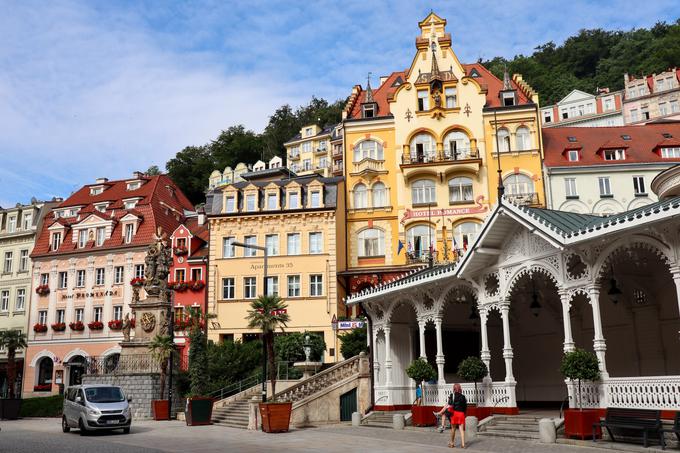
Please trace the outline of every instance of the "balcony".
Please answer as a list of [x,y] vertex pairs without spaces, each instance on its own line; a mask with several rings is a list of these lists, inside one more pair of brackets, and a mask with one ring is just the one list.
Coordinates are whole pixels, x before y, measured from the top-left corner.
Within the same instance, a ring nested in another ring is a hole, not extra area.
[[437,166],[437,172],[446,174],[461,171],[466,171],[476,174],[479,172],[482,162],[478,148],[457,149],[453,154],[447,152],[428,155],[429,154],[410,154],[407,149],[402,156],[402,163],[400,166],[404,175],[407,179],[413,174],[420,172],[423,167],[428,167]]
[[332,156],[335,158],[341,158],[343,154],[343,150],[341,145],[339,146],[335,146],[333,147]]
[[387,170],[385,170],[384,165],[384,160],[377,160],[369,158],[365,158],[360,161],[353,163],[352,172],[350,172],[350,176],[375,176],[381,174],[388,174]]
[[344,166],[342,161],[336,163],[334,163],[332,167],[333,174],[341,175],[344,171]]
[[300,159],[300,155],[299,152],[297,152],[289,154],[288,159],[292,161],[294,160],[298,160]]
[[326,147],[319,147],[321,148],[316,148],[314,151],[315,154],[326,154],[328,150]]
[[525,193],[507,194],[506,192],[505,198],[510,202],[516,205],[521,206],[538,206],[540,203],[538,193],[534,192],[532,193]]

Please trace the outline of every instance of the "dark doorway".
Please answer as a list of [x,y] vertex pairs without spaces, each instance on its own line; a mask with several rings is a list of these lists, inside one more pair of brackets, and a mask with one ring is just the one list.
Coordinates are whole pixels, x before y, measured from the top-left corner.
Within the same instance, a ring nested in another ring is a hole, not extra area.
[[341,395],[340,398],[340,421],[351,421],[352,417],[352,413],[357,411],[357,396],[356,387],[348,392]]
[[74,356],[69,362],[69,386],[78,385],[82,385],[82,375],[84,374],[85,366],[85,359],[81,356]]

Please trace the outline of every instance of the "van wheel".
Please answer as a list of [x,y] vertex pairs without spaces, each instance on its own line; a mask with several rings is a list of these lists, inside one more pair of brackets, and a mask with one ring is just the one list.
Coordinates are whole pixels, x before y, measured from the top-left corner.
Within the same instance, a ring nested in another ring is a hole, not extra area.
[[79,433],[82,437],[83,436],[87,435],[87,432],[83,423],[82,419],[79,419]]
[[62,419],[62,430],[64,433],[68,433],[70,432],[70,428],[67,421],[65,416],[63,416]]
[[127,428],[123,428],[123,433],[125,434],[129,434],[130,432],[130,427],[125,427]]

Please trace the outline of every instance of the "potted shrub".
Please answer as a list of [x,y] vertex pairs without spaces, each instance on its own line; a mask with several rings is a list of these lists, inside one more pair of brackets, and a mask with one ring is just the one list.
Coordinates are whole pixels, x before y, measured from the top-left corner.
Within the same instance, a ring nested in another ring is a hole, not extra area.
[[[471,356],[460,362],[457,373],[460,378],[466,381],[473,381],[475,388],[475,395],[478,395],[477,382],[482,379],[488,374],[488,370],[484,362],[479,357]],[[468,404],[467,415],[475,416],[480,420],[490,416],[492,408],[480,407],[480,404]]]
[[169,366],[169,359],[175,348],[173,339],[168,335],[156,335],[151,342],[148,347],[152,357],[159,367],[160,371],[160,396],[158,400],[152,400],[152,411],[154,420],[170,420],[170,411],[168,399],[164,399],[166,378]]
[[275,364],[276,358],[274,347],[274,333],[277,328],[283,329],[290,320],[287,310],[287,306],[280,297],[263,295],[251,302],[246,319],[250,328],[256,328],[261,331],[268,361],[268,375],[272,387],[271,402],[259,403],[263,431],[271,433],[288,431],[292,409],[292,402],[275,402],[276,368]]
[[[437,372],[427,360],[421,357],[412,362],[405,371],[408,377],[414,380],[419,387],[424,391],[424,382],[429,381],[437,377]],[[436,424],[436,419],[433,412],[439,409],[435,406],[426,406],[422,405],[413,405],[411,409],[412,415],[412,424],[415,426],[432,426]]]
[[47,332],[48,329],[46,324],[39,323],[35,323],[37,324],[34,324],[33,329],[35,333],[43,333]]
[[190,394],[186,401],[185,416],[187,425],[191,426],[211,424],[213,399],[206,396],[209,377],[207,350],[207,340],[201,325],[201,311],[197,308],[189,308],[190,327],[189,340],[190,347],[189,352],[189,374],[191,383]]
[[11,419],[18,419],[21,406],[21,399],[16,397],[15,393],[16,373],[16,352],[27,347],[26,336],[19,331],[15,330],[0,331],[0,349],[4,348],[7,352],[7,370],[8,392],[8,398],[0,399],[0,418]]
[[581,381],[595,381],[600,379],[598,361],[596,355],[591,352],[580,349],[574,349],[576,350],[565,353],[560,366],[560,372],[564,377],[573,381],[576,380],[578,385],[576,398],[578,409],[573,409],[570,401],[570,408],[565,411],[565,435],[568,437],[578,437],[582,439],[593,436],[593,424],[599,422],[600,411],[597,409],[588,409],[584,410],[582,406],[582,398]]

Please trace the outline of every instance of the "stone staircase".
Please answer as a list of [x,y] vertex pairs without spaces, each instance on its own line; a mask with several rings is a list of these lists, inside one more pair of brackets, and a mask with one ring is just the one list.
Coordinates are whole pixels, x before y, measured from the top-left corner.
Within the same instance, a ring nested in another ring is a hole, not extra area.
[[512,416],[494,415],[489,421],[480,426],[478,434],[484,437],[500,437],[516,439],[531,440],[539,440],[538,417],[518,415]]
[[216,407],[213,409],[212,420],[213,424],[235,428],[247,429],[248,426],[249,396],[248,396],[232,401],[229,405],[222,407]]
[[397,414],[401,414],[405,415],[410,414],[410,411],[374,411],[367,416],[362,419],[361,425],[369,427],[393,428],[393,415]]

